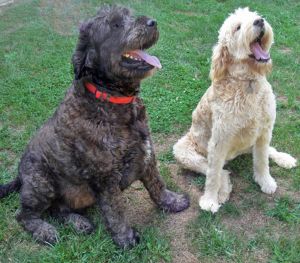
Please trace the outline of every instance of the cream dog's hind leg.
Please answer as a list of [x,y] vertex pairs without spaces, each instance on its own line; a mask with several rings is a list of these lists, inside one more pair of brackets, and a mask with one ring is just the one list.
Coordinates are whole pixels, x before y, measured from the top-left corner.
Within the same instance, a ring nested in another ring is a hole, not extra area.
[[[174,145],[173,150],[174,155],[178,162],[185,168],[193,171],[207,175],[208,166],[208,162],[205,156],[201,155],[195,148],[196,147],[191,140],[188,134],[184,136]],[[232,185],[230,181],[229,171],[222,169],[221,174],[220,181],[221,179],[221,185],[218,194],[218,203],[222,203],[226,202],[229,198],[232,189]]]
[[207,159],[197,151],[195,150],[196,146],[191,140],[189,134],[187,134],[181,138],[173,147],[173,153],[175,157],[180,163],[183,167],[184,168],[206,175],[207,169]]
[[283,152],[279,152],[273,147],[269,147],[269,156],[275,163],[281,167],[288,169],[290,169],[296,167],[297,161],[296,159],[291,156],[292,155]]

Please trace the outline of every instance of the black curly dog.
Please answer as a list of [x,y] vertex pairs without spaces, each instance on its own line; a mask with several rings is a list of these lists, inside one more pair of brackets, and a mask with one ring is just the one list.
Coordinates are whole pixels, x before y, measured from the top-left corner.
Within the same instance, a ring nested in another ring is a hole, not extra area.
[[155,203],[159,208],[169,212],[179,212],[189,207],[189,199],[184,195],[179,195],[166,189],[165,185],[158,173],[144,105],[139,97],[140,81],[151,74],[160,64],[158,59],[147,54],[143,51],[156,43],[159,35],[156,21],[144,16],[135,18],[128,9],[116,6],[112,7],[106,6],[99,10],[96,16],[81,24],[78,43],[72,59],[74,67],[75,78],[64,99],[54,114],[41,128],[29,143],[19,165],[19,175],[13,182],[0,186],[0,198],[20,188],[21,202],[21,209],[16,218],[24,228],[31,233],[36,240],[48,244],[53,244],[59,239],[55,227],[40,218],[45,211],[67,223],[72,223],[78,232],[89,233],[93,230],[92,223],[79,212],[95,203],[99,206],[107,228],[110,232],[115,243],[122,248],[134,246],[139,240],[138,233],[126,223],[121,206],[122,191],[136,180],[141,180]]

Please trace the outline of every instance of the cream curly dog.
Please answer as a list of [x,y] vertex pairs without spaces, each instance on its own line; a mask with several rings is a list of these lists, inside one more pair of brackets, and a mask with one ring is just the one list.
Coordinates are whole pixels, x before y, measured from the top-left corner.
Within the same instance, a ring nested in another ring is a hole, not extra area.
[[205,193],[200,199],[199,204],[202,209],[213,212],[217,212],[221,204],[228,200],[232,187],[228,171],[223,169],[225,162],[232,159],[241,154],[251,152],[253,153],[254,170],[254,179],[260,186],[264,193],[271,194],[276,191],[277,185],[269,171],[269,157],[275,161],[279,166],[286,168],[296,167],[296,160],[288,154],[279,152],[270,145],[276,114],[276,103],[272,88],[265,75],[270,72],[272,64],[269,51],[273,42],[273,31],[268,22],[255,12],[251,12],[248,8],[239,8],[226,19],[219,32],[218,42],[213,51],[210,76],[213,82],[200,101],[192,116],[192,125],[189,132],[176,143],[173,148],[176,159],[181,163],[183,167],[206,175]]

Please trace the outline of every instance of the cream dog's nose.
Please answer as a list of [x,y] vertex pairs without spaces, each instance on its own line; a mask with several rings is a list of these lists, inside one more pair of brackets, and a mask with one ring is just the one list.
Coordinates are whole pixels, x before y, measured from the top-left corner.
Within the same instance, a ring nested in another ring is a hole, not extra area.
[[255,26],[263,27],[264,25],[264,19],[262,18],[258,19],[256,19],[253,23],[254,27]]

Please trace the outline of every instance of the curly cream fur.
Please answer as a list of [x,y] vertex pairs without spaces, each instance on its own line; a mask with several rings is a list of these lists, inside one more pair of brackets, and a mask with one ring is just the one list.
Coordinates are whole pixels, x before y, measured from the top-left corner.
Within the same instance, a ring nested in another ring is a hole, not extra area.
[[239,8],[226,19],[219,32],[218,42],[213,50],[211,70],[210,75],[212,84],[201,99],[192,116],[192,125],[188,133],[175,144],[173,149],[175,157],[182,166],[188,169],[207,175],[204,195],[200,199],[199,204],[202,209],[213,212],[217,212],[221,204],[228,200],[232,187],[229,176],[229,172],[223,169],[225,162],[232,159],[241,154],[251,152],[253,153],[254,171],[254,179],[260,186],[263,192],[270,194],[275,192],[277,185],[269,171],[269,157],[273,159],[277,164],[285,168],[291,168],[296,166],[296,159],[285,153],[279,153],[273,148],[269,146],[276,115],[276,103],[272,88],[265,76],[271,71],[272,61],[260,62],[249,56],[251,52],[250,45],[260,34],[263,29],[265,34],[261,40],[261,45],[264,51],[269,52],[273,41],[273,31],[268,22],[264,20],[264,27],[260,28],[254,25],[254,21],[261,18],[256,12],[252,12],[247,8]]

